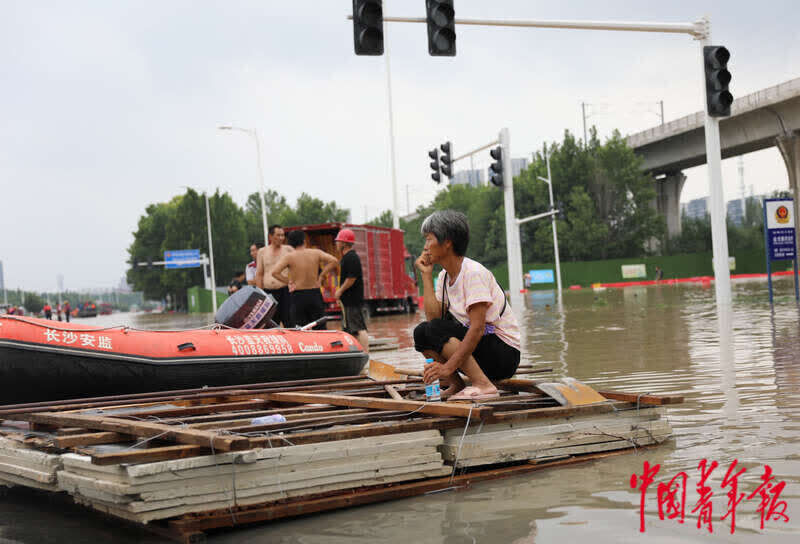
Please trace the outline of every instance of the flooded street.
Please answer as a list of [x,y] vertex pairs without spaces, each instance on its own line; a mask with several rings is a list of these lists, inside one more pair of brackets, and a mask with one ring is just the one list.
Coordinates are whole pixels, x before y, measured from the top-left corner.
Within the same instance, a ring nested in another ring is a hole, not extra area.
[[[587,290],[564,293],[564,312],[559,311],[553,292],[530,293],[513,303],[523,329],[523,362],[535,368],[552,368],[552,373],[538,375],[548,380],[571,376],[603,390],[685,395],[685,402],[668,410],[675,437],[660,447],[562,468],[557,468],[473,485],[468,489],[417,497],[209,535],[209,542],[242,544],[252,542],[310,543],[395,542],[500,543],[567,542],[591,536],[593,542],[752,542],[797,542],[800,538],[800,316],[790,280],[777,280],[775,310],[768,305],[765,282],[734,282],[732,311],[717,315],[713,288],[664,286],[595,292]],[[0,499],[0,542],[39,544],[46,542],[161,542],[158,538],[138,530],[125,529],[81,508],[14,491]],[[405,366],[422,366],[422,357],[411,348],[411,332],[422,313],[374,318],[369,325],[372,336],[397,338],[400,350],[375,352],[372,358]],[[684,470],[689,477],[685,523],[659,519],[656,486]],[[207,324],[208,316],[117,314],[80,322],[103,325],[125,324],[141,328],[182,328]],[[766,464],[772,468],[775,483],[786,482],[775,512],[783,511],[790,520],[770,519],[760,529],[759,496],[747,499],[759,484]],[[720,463],[706,482],[713,493],[712,530],[696,527],[700,459]],[[739,492],[746,495],[736,509],[736,533],[731,534],[730,517],[720,520],[728,509],[723,477],[733,461],[747,470],[739,479]],[[639,492],[630,488],[631,474],[642,474],[644,461],[662,466],[646,495],[645,534],[639,533]]]

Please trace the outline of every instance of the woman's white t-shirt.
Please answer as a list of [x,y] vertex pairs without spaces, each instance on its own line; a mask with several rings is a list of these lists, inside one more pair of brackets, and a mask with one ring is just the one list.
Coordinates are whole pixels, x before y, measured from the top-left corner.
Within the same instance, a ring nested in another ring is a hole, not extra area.
[[[492,273],[480,263],[465,257],[462,262],[461,269],[454,282],[451,277],[447,279],[445,309],[449,306],[450,313],[464,326],[469,327],[469,318],[468,311],[469,307],[477,303],[486,302],[490,303],[486,313],[486,324],[494,326],[496,335],[507,344],[519,350],[520,346],[520,335],[518,323],[510,307],[506,304],[505,295]],[[441,304],[445,283],[446,270],[442,270],[439,274],[435,291],[436,298]]]

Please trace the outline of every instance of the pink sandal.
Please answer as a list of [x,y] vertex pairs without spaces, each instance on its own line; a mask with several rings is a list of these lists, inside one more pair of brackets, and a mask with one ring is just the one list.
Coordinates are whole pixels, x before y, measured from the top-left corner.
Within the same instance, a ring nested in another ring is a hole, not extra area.
[[447,401],[456,401],[463,400],[476,402],[485,400],[494,399],[499,397],[499,393],[495,388],[495,391],[490,393],[486,393],[473,386],[469,386],[458,393],[448,398]]

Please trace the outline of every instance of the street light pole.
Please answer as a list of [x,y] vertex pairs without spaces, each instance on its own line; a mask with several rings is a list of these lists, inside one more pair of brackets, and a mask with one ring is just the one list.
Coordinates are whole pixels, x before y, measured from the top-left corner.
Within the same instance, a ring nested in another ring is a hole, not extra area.
[[[209,250],[210,263],[209,263],[211,279],[212,306],[214,315],[216,314],[217,308],[216,285],[215,279],[213,247],[210,214],[210,208],[208,195],[208,191],[202,191],[205,199],[207,226],[207,231]],[[196,190],[197,189],[187,186],[183,186],[184,188]]]
[[[557,290],[559,306],[561,305],[562,295],[562,285],[560,267],[560,260],[557,233],[556,217],[555,214],[551,216],[551,221],[553,236],[557,286]],[[550,204],[551,211],[555,209],[554,204],[551,170],[550,167],[549,156],[546,145],[544,150],[546,161],[548,178],[545,180],[541,177],[538,179],[542,179],[548,184]]]
[[260,191],[259,191],[261,207],[263,228],[264,244],[268,246],[268,225],[265,201],[265,193],[264,180],[260,156],[260,143],[257,131],[256,129],[246,129],[229,125],[218,126],[218,130],[237,130],[246,133],[254,138],[257,152],[257,165],[260,183]]
[[211,280],[212,308],[215,315],[217,310],[216,284],[215,279],[213,246],[211,229],[210,214],[210,208],[209,204],[208,193],[204,191],[206,209],[207,227],[210,258]]

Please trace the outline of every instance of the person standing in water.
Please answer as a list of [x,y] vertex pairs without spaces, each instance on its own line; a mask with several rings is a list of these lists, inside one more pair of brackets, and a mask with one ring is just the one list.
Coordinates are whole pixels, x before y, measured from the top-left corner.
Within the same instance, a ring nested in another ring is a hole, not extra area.
[[[317,320],[324,316],[324,302],[321,291],[321,282],[326,275],[337,267],[338,263],[335,257],[321,250],[307,247],[305,233],[300,230],[289,232],[288,240],[294,251],[282,257],[275,265],[272,270],[272,275],[276,280],[283,281],[283,271],[288,269],[294,288],[290,295],[291,301],[292,321],[297,325],[302,326]],[[326,329],[325,323],[315,325],[314,329]]]

